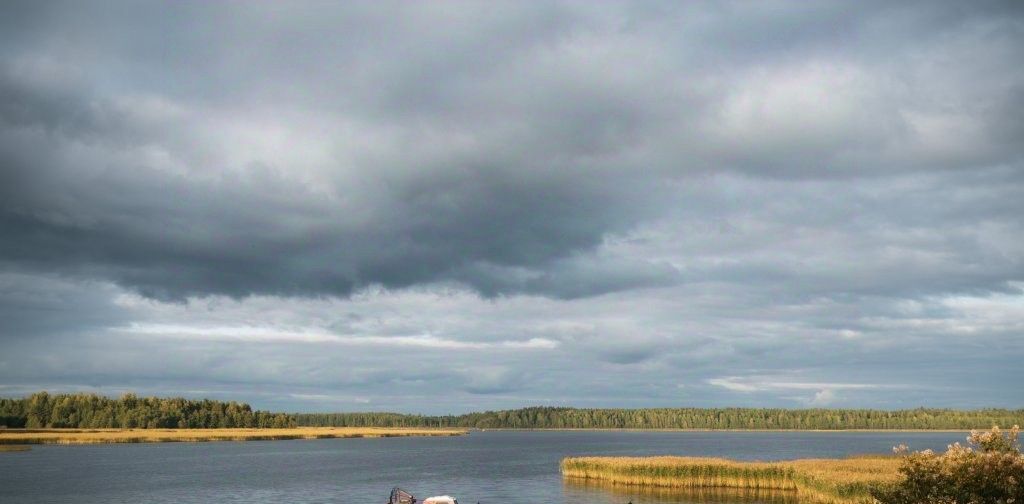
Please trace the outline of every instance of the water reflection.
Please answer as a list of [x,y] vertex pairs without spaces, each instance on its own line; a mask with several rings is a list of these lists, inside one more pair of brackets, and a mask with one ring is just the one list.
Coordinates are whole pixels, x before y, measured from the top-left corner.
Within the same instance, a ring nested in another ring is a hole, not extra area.
[[567,504],[669,504],[802,504],[794,491],[781,491],[737,489],[720,488],[714,489],[681,489],[654,487],[645,487],[613,484],[592,480],[573,478],[563,478],[563,501]]

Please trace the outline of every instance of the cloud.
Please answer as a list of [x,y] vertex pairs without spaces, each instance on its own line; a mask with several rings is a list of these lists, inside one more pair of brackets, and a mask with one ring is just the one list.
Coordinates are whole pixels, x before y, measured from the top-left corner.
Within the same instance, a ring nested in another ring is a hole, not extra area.
[[737,382],[735,377],[731,377],[727,378],[716,378],[708,379],[707,383],[711,385],[725,388],[728,390],[740,392],[754,392],[762,389],[755,385],[753,385]]
[[482,395],[507,394],[523,388],[525,376],[522,371],[512,369],[502,366],[482,366],[474,365],[460,372],[465,384],[461,388],[471,394]]
[[290,394],[291,397],[301,401],[322,402],[338,404],[354,403],[357,404],[370,404],[370,399],[363,397],[356,397],[340,395],[316,394]]
[[835,392],[831,389],[824,389],[815,393],[813,397],[808,404],[814,406],[827,406],[833,403],[837,399]]
[[287,409],[343,407],[317,397],[362,397],[409,409],[460,410],[528,404],[680,405],[676,383],[688,383],[685,400],[692,405],[804,405],[813,400],[859,406],[1016,405],[1024,400],[1011,383],[1024,350],[1019,339],[1024,276],[1024,137],[1021,9],[1015,3],[769,4],[547,3],[294,5],[152,4],[92,5],[13,3],[0,21],[0,383],[16,392],[46,387],[74,390],[209,391],[222,397],[242,396]]
[[746,378],[734,376],[715,378],[705,380],[708,384],[737,392],[754,392],[778,390],[815,390],[824,391],[845,390],[858,390],[899,387],[900,386],[859,383],[832,383],[810,382],[778,381],[768,378],[750,377]]
[[394,347],[417,347],[454,350],[467,349],[556,349],[560,342],[542,338],[532,338],[520,341],[515,340],[484,342],[463,341],[441,338],[430,334],[381,336],[377,335],[363,335],[357,336],[332,334],[315,330],[300,331],[267,327],[240,326],[228,327],[199,327],[184,325],[147,324],[134,324],[120,330],[131,335],[150,336],[183,339],[198,339],[210,341],[219,341],[291,343],[328,343],[342,345]]
[[[815,393],[828,389],[836,393],[834,405],[883,407],[949,406],[974,407],[1014,403],[1013,371],[1024,348],[1001,317],[970,321],[976,330],[967,337],[956,329],[972,312],[949,311],[944,303],[923,302],[889,311],[858,301],[765,306],[755,297],[738,313],[739,293],[705,284],[625,292],[588,299],[564,300],[524,295],[487,299],[467,290],[426,288],[369,291],[350,298],[255,297],[203,297],[181,303],[153,300],[118,288],[49,277],[26,283],[21,298],[38,300],[40,310],[64,313],[68,306],[103,306],[106,324],[67,328],[62,332],[42,331],[16,338],[10,320],[17,307],[6,305],[8,316],[0,321],[9,349],[0,356],[0,380],[9,396],[39,389],[97,391],[116,395],[127,390],[167,395],[195,389],[207,396],[247,399],[260,406],[290,410],[383,409],[440,413],[535,404],[569,404],[583,406],[806,406]],[[833,325],[856,325],[868,307],[873,313],[945,320],[943,324],[919,324],[916,330],[861,327],[857,339],[824,328]],[[316,396],[362,397],[371,403],[315,400]],[[1001,349],[997,354],[976,351],[979,343]],[[677,383],[687,383],[686,396],[680,398]],[[51,297],[48,290],[59,287],[63,297]],[[984,302],[978,299],[957,301],[961,306]]]
[[[491,12],[469,7],[462,17],[428,8],[347,6],[291,12],[256,7],[226,31],[217,20],[238,15],[226,6],[171,6],[79,12],[18,8],[16,24],[46,29],[9,31],[0,70],[0,148],[2,197],[0,259],[13,268],[110,281],[153,297],[172,299],[213,294],[346,295],[372,284],[398,288],[437,282],[458,282],[489,296],[523,292],[569,298],[682,282],[686,276],[670,263],[604,254],[602,244],[668,212],[697,215],[713,211],[722,187],[700,195],[709,174],[788,180],[868,179],[851,187],[870,193],[879,176],[947,170],[969,173],[1000,169],[1019,176],[1021,157],[1009,130],[1021,128],[1009,112],[1020,99],[1024,76],[1002,65],[1020,36],[994,6],[956,17],[951,7],[783,9],[795,17],[816,16],[839,29],[840,39],[801,29],[766,53],[761,44],[794,27],[778,10],[689,7],[650,9],[613,4],[599,8],[502,4]],[[903,39],[888,33],[889,19],[911,19],[926,11],[934,24],[911,23]],[[246,47],[252,58],[219,60],[208,49]],[[851,42],[882,32],[890,50]],[[161,30],[126,30],[124,26],[147,26],[159,18]],[[967,64],[941,65],[942,60],[968,54]],[[759,26],[757,37],[738,34],[747,24]],[[780,186],[780,198],[800,189]],[[208,74],[202,82],[182,77]],[[379,30],[343,29],[378,25]]]

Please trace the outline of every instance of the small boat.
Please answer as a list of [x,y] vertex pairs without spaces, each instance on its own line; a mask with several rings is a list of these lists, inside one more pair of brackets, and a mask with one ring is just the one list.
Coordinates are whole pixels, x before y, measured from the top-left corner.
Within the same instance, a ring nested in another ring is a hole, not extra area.
[[398,487],[394,487],[392,490],[387,504],[414,504],[417,502],[414,496],[410,493],[405,491]]
[[[392,490],[387,504],[415,504],[419,501],[410,493],[398,487],[394,487]],[[457,499],[447,495],[426,498],[421,504],[458,504]]]

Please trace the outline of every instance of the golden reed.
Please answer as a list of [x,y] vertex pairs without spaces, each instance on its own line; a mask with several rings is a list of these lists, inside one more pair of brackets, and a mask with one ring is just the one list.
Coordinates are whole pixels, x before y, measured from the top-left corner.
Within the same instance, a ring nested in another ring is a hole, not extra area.
[[[626,485],[599,480],[564,477],[564,492],[574,496],[576,501],[585,502],[628,502],[646,497],[661,502],[695,502],[711,504],[727,504],[752,503],[761,504],[806,504],[806,500],[801,500],[793,490],[753,489],[712,487],[708,488],[684,488]],[[609,493],[613,498],[608,499]]]
[[856,504],[873,502],[869,493],[871,486],[898,480],[900,459],[893,457],[865,457],[840,459],[811,459],[777,462],[741,462],[718,458],[686,457],[591,457],[565,458],[561,464],[561,472],[566,477],[629,485],[691,489],[712,488],[725,488],[755,490],[794,491],[802,500],[833,504]]

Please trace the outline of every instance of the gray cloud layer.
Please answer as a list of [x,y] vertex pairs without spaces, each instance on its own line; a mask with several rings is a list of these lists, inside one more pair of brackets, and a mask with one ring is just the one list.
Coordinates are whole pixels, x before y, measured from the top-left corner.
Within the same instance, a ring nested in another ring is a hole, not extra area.
[[[847,402],[851,404],[1021,404],[1009,363],[1024,357],[1019,341],[1024,271],[1024,117],[1024,11],[1015,3],[883,3],[452,3],[367,3],[340,6],[309,4],[10,4],[0,24],[0,334],[15,357],[0,359],[0,384],[17,391],[35,386],[219,390],[248,394],[274,389],[267,404],[287,406],[337,398],[394,397],[403,408],[440,408],[439,391],[456,389],[468,394],[442,406],[458,409],[534,401],[675,404]],[[451,360],[451,369],[393,374],[379,348]],[[982,370],[938,373],[931,370],[969,363],[988,347],[1000,356],[976,359]]]

